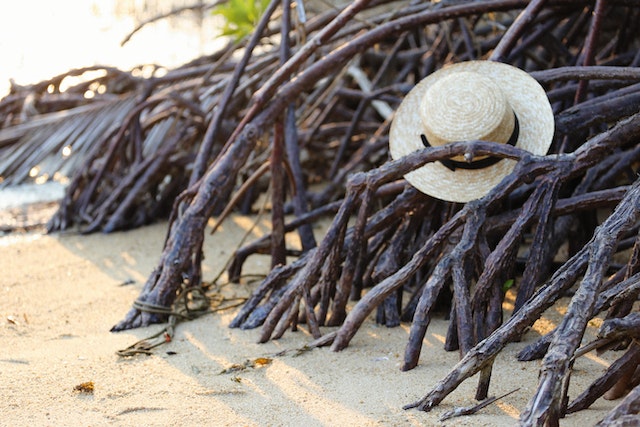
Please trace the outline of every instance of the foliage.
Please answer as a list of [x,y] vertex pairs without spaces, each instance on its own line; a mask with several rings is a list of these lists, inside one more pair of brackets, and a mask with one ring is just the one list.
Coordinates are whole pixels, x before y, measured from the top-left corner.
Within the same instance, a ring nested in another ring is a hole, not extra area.
[[227,2],[214,8],[212,13],[223,17],[225,21],[222,34],[227,36],[231,36],[236,40],[240,40],[251,34],[269,3],[269,0],[255,0],[251,1],[243,0],[228,0]]
[[502,290],[503,292],[507,292],[515,283],[515,280],[513,279],[507,279],[502,286]]

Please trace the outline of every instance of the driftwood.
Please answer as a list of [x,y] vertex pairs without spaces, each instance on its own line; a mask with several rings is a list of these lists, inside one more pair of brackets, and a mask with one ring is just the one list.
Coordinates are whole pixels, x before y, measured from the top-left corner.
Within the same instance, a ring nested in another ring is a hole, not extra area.
[[[420,361],[422,342],[432,317],[444,309],[451,318],[445,349],[460,351],[461,360],[430,392],[407,407],[429,411],[464,381],[480,371],[477,399],[487,398],[496,355],[508,344],[522,339],[534,322],[569,291],[574,297],[558,329],[533,343],[520,355],[521,359],[543,358],[538,388],[521,417],[521,425],[556,425],[563,414],[584,408],[612,388],[634,389],[612,414],[625,415],[637,410],[637,388],[631,367],[637,362],[637,326],[632,307],[638,296],[640,184],[635,178],[640,154],[640,4],[632,0],[504,0],[419,2],[354,0],[348,7],[315,15],[305,22],[296,21],[290,1],[272,1],[250,38],[173,71],[151,70],[151,77],[105,68],[72,71],[70,75],[99,71],[101,75],[64,92],[59,89],[67,74],[31,87],[17,87],[1,102],[0,155],[0,173],[5,185],[64,171],[73,173],[64,201],[48,228],[53,231],[76,227],[85,232],[122,230],[168,216],[169,226],[162,256],[130,312],[112,329],[116,331],[166,321],[166,313],[182,290],[202,285],[202,244],[210,217],[220,215],[219,222],[234,208],[249,213],[260,195],[270,193],[272,234],[240,249],[229,266],[229,278],[240,279],[245,259],[255,253],[271,254],[272,270],[238,312],[231,327],[262,328],[261,341],[275,339],[304,323],[315,340],[310,346],[330,345],[334,351],[345,350],[363,322],[375,311],[377,321],[390,327],[410,321],[411,327],[402,370],[413,369]],[[448,63],[474,59],[505,61],[526,70],[545,87],[556,116],[556,134],[549,155],[536,156],[515,147],[484,141],[462,141],[388,161],[388,128],[402,96],[420,79]],[[403,175],[425,164],[461,155],[470,158],[485,155],[518,160],[515,170],[485,197],[462,206],[429,198],[405,183]],[[618,363],[571,405],[566,390],[588,321],[598,315],[608,317],[598,348],[625,351]],[[328,213],[334,218],[323,238],[312,235],[311,223]],[[303,247],[286,248],[283,234],[298,231]],[[502,310],[506,292],[516,299],[512,315]],[[73,164],[53,155],[68,146]],[[297,260],[286,265],[286,255],[298,255]],[[286,224],[284,214],[293,213],[295,219]]]

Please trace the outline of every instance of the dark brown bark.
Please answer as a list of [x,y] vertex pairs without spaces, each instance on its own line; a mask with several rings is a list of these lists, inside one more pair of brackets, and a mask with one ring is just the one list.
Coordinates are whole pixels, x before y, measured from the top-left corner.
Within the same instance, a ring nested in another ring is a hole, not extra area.
[[[446,312],[451,316],[446,348],[460,351],[461,361],[430,393],[410,406],[429,410],[474,373],[481,372],[476,398],[488,396],[496,356],[507,343],[520,340],[537,318],[573,287],[576,292],[568,313],[557,329],[528,348],[526,356],[544,358],[539,387],[521,423],[556,425],[564,412],[574,356],[588,320],[606,312],[608,326],[617,325],[611,334],[603,333],[600,349],[630,349],[614,366],[630,373],[635,325],[630,313],[639,291],[635,279],[640,263],[637,218],[639,146],[640,8],[634,0],[498,0],[450,2],[417,2],[398,9],[392,2],[360,0],[302,23],[292,24],[290,0],[273,1],[249,39],[160,77],[144,79],[104,67],[105,76],[60,93],[61,76],[29,88],[19,88],[0,103],[0,151],[26,138],[58,149],[81,130],[39,128],[27,120],[34,111],[53,112],[76,106],[73,117],[87,117],[82,128],[97,141],[72,181],[51,230],[77,225],[83,231],[111,231],[145,224],[171,212],[166,242],[158,264],[133,307],[114,331],[163,321],[181,290],[202,285],[202,241],[210,216],[218,215],[215,230],[236,206],[247,214],[270,186],[272,233],[238,250],[228,268],[230,279],[240,280],[245,259],[255,253],[271,255],[272,269],[237,314],[230,326],[244,328],[262,327],[263,342],[304,326],[314,338],[310,346],[329,345],[336,351],[345,349],[369,315],[376,309],[378,321],[388,326],[411,322],[402,370],[418,366],[430,320]],[[477,58],[506,61],[530,73],[546,88],[556,116],[556,134],[549,155],[536,157],[520,149],[484,141],[462,141],[388,162],[388,133],[394,109],[418,80],[447,64]],[[406,184],[402,176],[422,166],[459,155],[517,159],[517,168],[485,197],[462,206],[431,199]],[[569,410],[582,407],[612,384],[631,387],[611,371]],[[9,179],[30,172],[0,155],[0,175]],[[311,224],[327,213],[334,219],[323,238],[316,243]],[[103,104],[81,96],[94,84],[107,86]],[[298,231],[303,247],[286,247],[284,234]],[[503,308],[506,292],[515,298],[515,311],[508,319]],[[597,214],[618,207],[605,221]],[[631,399],[619,414],[627,414],[635,403]],[[37,129],[45,129],[46,139],[36,139]],[[324,325],[338,328],[323,336]],[[299,258],[285,265],[287,255]],[[52,118],[36,116],[48,125]],[[285,213],[296,217],[286,224]]]

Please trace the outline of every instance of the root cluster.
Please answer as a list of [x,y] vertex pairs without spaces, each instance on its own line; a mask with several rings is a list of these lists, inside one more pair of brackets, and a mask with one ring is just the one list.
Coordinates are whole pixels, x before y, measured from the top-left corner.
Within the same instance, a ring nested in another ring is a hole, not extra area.
[[[326,345],[337,351],[346,348],[364,320],[375,311],[376,321],[391,327],[411,323],[403,370],[417,366],[430,319],[444,308],[451,323],[444,348],[461,352],[461,360],[430,392],[406,408],[432,409],[465,380],[480,372],[476,398],[487,397],[495,356],[509,343],[520,340],[538,318],[561,297],[573,294],[567,313],[554,331],[534,342],[519,355],[524,360],[543,358],[538,388],[520,419],[522,425],[556,424],[566,413],[586,408],[600,395],[630,393],[602,423],[637,412],[640,393],[638,331],[640,182],[636,179],[640,150],[640,5],[631,0],[508,0],[424,2],[359,0],[300,22],[290,2],[272,2],[251,38],[167,73],[153,67],[148,77],[102,67],[75,71],[31,87],[16,87],[0,104],[0,175],[6,184],[24,181],[37,165],[39,175],[66,172],[73,174],[60,210],[48,225],[51,232],[75,226],[85,232],[123,230],[169,215],[169,228],[162,256],[133,308],[113,330],[122,330],[165,320],[165,316],[142,308],[149,306],[170,307],[183,288],[201,285],[202,243],[210,216],[223,219],[233,208],[250,213],[260,195],[270,194],[272,234],[239,249],[229,269],[230,279],[239,279],[245,259],[256,253],[271,254],[272,270],[236,315],[231,327],[262,328],[261,341],[275,339],[304,324],[315,339],[311,346]],[[556,134],[548,156],[536,156],[517,148],[484,141],[465,141],[423,150],[393,162],[388,157],[388,129],[401,99],[418,80],[447,64],[474,59],[504,61],[527,71],[545,87],[556,117]],[[518,160],[515,170],[485,197],[462,205],[432,199],[405,183],[403,175],[427,163],[462,155],[487,155]],[[570,403],[566,390],[587,324],[595,315],[606,318],[600,338],[586,349],[615,349],[624,354],[596,383]],[[63,92],[59,86],[68,76],[93,71],[101,74]],[[314,220],[333,214],[331,226],[319,242],[311,231]],[[286,248],[284,233],[299,232],[302,249]],[[66,146],[75,154],[68,161],[55,155]],[[513,313],[503,311],[506,299],[513,299]],[[297,260],[286,265],[287,255],[297,255]],[[285,223],[287,212],[296,218]]]

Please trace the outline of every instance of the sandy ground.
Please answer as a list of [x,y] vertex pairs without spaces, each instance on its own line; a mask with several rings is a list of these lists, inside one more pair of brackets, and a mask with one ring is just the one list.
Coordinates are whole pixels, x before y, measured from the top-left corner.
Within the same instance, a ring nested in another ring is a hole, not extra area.
[[[509,346],[495,363],[491,394],[497,396],[520,386],[520,390],[477,414],[440,423],[437,418],[455,406],[472,405],[476,379],[467,381],[430,414],[401,407],[420,398],[456,363],[459,355],[441,350],[447,323],[437,318],[427,333],[419,367],[407,373],[399,370],[409,326],[390,329],[376,325],[373,321],[366,322],[347,350],[337,354],[324,347],[294,357],[294,352],[273,356],[282,350],[299,348],[311,340],[305,332],[287,333],[282,340],[257,345],[258,331],[243,331],[226,327],[235,313],[231,310],[178,325],[174,341],[157,348],[153,354],[121,359],[114,353],[161,329],[157,326],[120,333],[110,333],[108,329],[125,315],[159,257],[167,224],[159,224],[132,231],[107,235],[72,235],[11,234],[0,239],[0,380],[0,426],[103,426],[235,425],[250,426],[341,426],[345,425],[374,426],[452,425],[489,426],[513,425],[535,388],[539,362],[518,363],[513,354],[538,335],[532,331],[525,342]],[[252,220],[234,216],[217,235],[206,239],[205,279],[215,277]],[[572,398],[607,367],[610,362],[592,354],[577,361],[571,383]],[[593,425],[614,404],[600,399],[588,410],[562,420],[562,426]],[[271,364],[222,375],[222,370],[258,357],[272,358]],[[269,260],[255,257],[246,272],[265,273]],[[94,393],[73,391],[77,385],[93,381]],[[539,325],[547,328],[556,322],[560,309]],[[246,285],[235,285],[234,293],[247,293]]]

